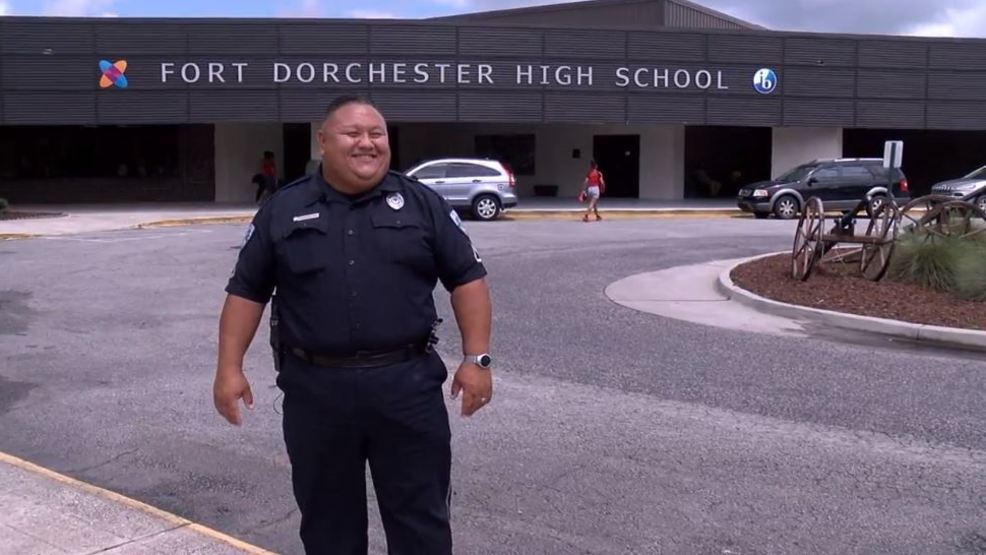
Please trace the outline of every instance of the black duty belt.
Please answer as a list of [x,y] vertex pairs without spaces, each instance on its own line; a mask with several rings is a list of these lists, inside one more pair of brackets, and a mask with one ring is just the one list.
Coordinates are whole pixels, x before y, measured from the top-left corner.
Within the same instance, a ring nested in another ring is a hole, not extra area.
[[298,358],[310,364],[333,368],[371,368],[385,366],[410,360],[426,352],[428,343],[426,340],[418,343],[407,345],[398,349],[383,351],[360,351],[347,355],[333,355],[317,353],[294,347],[287,348],[289,352]]

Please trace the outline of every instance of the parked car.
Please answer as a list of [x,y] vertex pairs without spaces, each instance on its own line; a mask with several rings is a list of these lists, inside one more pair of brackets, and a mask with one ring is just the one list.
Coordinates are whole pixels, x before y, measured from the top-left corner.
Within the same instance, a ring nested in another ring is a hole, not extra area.
[[931,189],[932,194],[949,196],[953,197],[960,198],[973,193],[979,193],[979,195],[971,199],[981,209],[986,211],[986,165],[958,179],[949,180],[935,184]]
[[767,218],[771,213],[782,220],[796,218],[808,197],[816,196],[821,199],[826,210],[851,211],[864,197],[870,200],[868,211],[875,210],[890,192],[899,203],[909,200],[907,180],[901,169],[894,169],[888,181],[889,171],[882,166],[882,158],[843,158],[841,159],[817,160],[796,167],[775,179],[751,184],[739,190],[737,201],[738,207],[745,212],[751,212],[758,218]]
[[460,158],[432,160],[422,163],[405,172],[408,176],[416,179],[439,193],[454,209],[467,211],[476,218],[482,220],[493,220],[500,216],[504,210],[517,206],[516,183],[514,175],[508,166],[496,160]]

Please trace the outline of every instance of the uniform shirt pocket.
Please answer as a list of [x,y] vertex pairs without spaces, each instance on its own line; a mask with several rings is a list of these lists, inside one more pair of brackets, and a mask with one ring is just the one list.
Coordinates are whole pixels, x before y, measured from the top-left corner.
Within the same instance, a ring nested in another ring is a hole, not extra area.
[[432,257],[430,248],[426,239],[425,231],[420,220],[412,215],[395,213],[373,214],[371,220],[373,228],[374,242],[389,261],[421,268],[430,265]]
[[277,243],[277,249],[285,262],[288,269],[293,273],[304,274],[321,270],[328,266],[331,254],[327,238],[328,230],[327,220],[322,219],[294,222],[292,226],[286,229],[283,236]]

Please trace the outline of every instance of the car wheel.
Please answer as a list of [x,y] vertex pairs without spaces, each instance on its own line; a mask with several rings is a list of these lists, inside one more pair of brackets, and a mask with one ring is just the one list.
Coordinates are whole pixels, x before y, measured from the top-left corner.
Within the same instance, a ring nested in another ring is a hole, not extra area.
[[770,216],[768,212],[754,212],[754,215],[756,219],[766,219]]
[[977,197],[974,202],[975,202],[976,206],[985,212],[986,212],[986,195],[982,195],[978,197]]
[[872,218],[873,216],[886,201],[887,200],[886,195],[880,194],[876,194],[871,197],[869,202],[866,207],[866,211],[869,218]]
[[500,213],[501,209],[499,200],[495,196],[486,194],[478,197],[473,201],[472,210],[474,216],[479,220],[488,221],[495,219]]
[[774,205],[773,212],[777,218],[787,220],[797,217],[800,207],[797,198],[792,195],[784,195],[777,199]]

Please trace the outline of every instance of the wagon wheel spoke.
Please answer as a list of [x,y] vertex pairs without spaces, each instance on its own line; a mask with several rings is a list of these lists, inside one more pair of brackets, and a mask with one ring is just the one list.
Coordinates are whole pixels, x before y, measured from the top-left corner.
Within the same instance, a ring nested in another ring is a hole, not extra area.
[[806,280],[810,275],[821,254],[822,244],[821,240],[824,223],[824,218],[821,201],[815,197],[808,199],[803,210],[796,229],[795,238],[792,253],[792,275],[795,279]]
[[979,207],[972,203],[964,201],[950,201],[941,206],[941,210],[935,230],[939,236],[963,238],[974,236],[983,230],[976,222],[984,217],[984,212]]
[[861,274],[867,279],[874,281],[880,280],[885,274],[890,262],[896,243],[900,227],[900,213],[896,206],[886,203],[875,212],[868,225],[865,235],[871,242],[863,245],[860,266]]
[[940,195],[928,195],[914,199],[906,204],[899,210],[902,229],[906,232],[925,235],[930,234],[937,234],[936,228],[939,224],[943,206],[952,198]]

